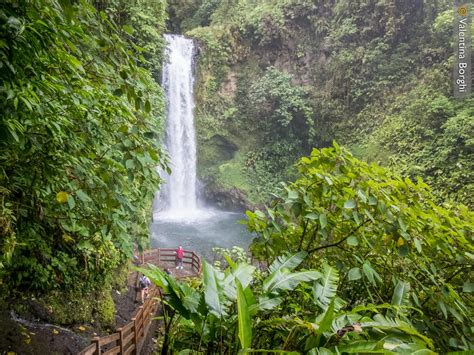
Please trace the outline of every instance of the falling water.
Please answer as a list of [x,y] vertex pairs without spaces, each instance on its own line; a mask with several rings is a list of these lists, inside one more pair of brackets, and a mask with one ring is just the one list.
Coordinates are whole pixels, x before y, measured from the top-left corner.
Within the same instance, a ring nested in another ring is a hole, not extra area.
[[245,216],[240,213],[235,213],[215,210],[204,206],[198,197],[196,170],[196,142],[193,115],[194,102],[193,97],[193,66],[194,48],[193,41],[177,35],[165,35],[167,46],[167,59],[163,66],[163,87],[166,95],[167,105],[166,148],[169,152],[171,175],[162,174],[166,181],[155,200],[154,207],[153,222],[150,227],[152,235],[152,247],[175,247],[180,244],[186,249],[193,249],[205,255],[212,253],[212,247],[217,246],[229,248],[235,245],[246,247],[252,238],[243,225],[236,223]]
[[194,46],[193,41],[182,36],[176,35],[164,35],[167,43],[167,59],[163,67],[163,87],[166,95],[167,109],[166,147],[169,153],[172,173],[164,177],[166,181],[158,201],[159,211],[154,215],[159,219],[166,219],[185,220],[202,214],[198,208],[196,166],[196,142],[193,112],[194,107],[193,92],[194,79],[193,74],[193,66]]

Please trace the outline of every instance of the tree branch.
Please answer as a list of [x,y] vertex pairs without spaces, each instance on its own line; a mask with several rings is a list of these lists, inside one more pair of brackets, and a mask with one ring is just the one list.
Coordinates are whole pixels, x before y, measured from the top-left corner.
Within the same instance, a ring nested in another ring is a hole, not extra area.
[[308,251],[309,254],[319,250],[337,246],[344,242],[346,240],[355,232],[364,225],[371,220],[369,218],[362,223],[360,224],[349,233],[343,238],[337,242],[330,244],[325,245],[317,247]]
[[304,229],[301,237],[299,247],[298,249],[301,250],[303,242],[306,232],[308,224],[308,220],[306,220],[304,225]]

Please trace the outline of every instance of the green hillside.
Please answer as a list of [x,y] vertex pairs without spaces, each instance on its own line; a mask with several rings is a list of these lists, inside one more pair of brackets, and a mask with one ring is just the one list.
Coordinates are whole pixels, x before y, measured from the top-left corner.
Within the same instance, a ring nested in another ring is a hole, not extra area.
[[451,77],[453,56],[452,10],[450,1],[425,2],[420,0],[400,3],[392,1],[258,1],[242,0],[237,2],[209,0],[192,2],[178,1],[171,5],[170,25],[197,40],[201,49],[199,54],[196,110],[199,142],[200,175],[209,185],[209,194],[236,186],[254,203],[263,202],[277,182],[293,176],[291,166],[299,156],[309,153],[312,147],[325,147],[335,140],[351,149],[358,157],[385,165],[412,178],[423,177],[433,188],[440,201],[450,198],[472,206],[473,186],[472,167],[473,140],[472,100],[455,100],[452,94]]

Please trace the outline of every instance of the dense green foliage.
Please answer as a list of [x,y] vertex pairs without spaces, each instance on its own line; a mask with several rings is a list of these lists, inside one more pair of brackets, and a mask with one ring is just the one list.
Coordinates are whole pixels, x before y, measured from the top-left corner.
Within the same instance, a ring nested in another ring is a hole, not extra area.
[[294,183],[284,185],[273,204],[264,211],[248,212],[250,230],[256,232],[258,236],[251,246],[253,256],[269,261],[286,252],[306,251],[309,255],[305,263],[305,267],[318,267],[323,262],[337,268],[341,275],[340,294],[352,307],[369,301],[376,304],[389,303],[397,289],[403,288],[406,297],[403,301],[404,306],[414,306],[420,310],[407,310],[407,314],[420,332],[434,339],[439,349],[446,350],[450,348],[472,349],[474,345],[472,330],[473,291],[472,272],[474,261],[473,229],[474,215],[463,206],[437,205],[429,188],[420,180],[416,183],[398,176],[381,167],[360,162],[349,153],[335,145],[336,147],[313,151],[310,157],[302,158],[298,164],[300,176]]
[[309,149],[315,136],[315,128],[312,119],[312,110],[308,103],[308,95],[304,89],[291,84],[291,76],[281,72],[274,68],[268,68],[262,78],[253,82],[248,92],[239,99],[238,112],[245,125],[260,144],[262,148],[257,148],[247,154],[245,163],[246,173],[249,179],[263,188],[259,193],[272,192],[274,186],[291,173],[288,171],[299,157],[301,152]]
[[166,2],[161,0],[156,1],[152,0],[141,1],[137,0],[132,1],[118,0],[96,0],[94,3],[97,9],[105,12],[109,18],[113,20],[116,25],[124,31],[120,35],[132,44],[128,49],[132,50],[133,56],[138,59],[139,65],[148,69],[152,74],[156,81],[159,81],[161,67],[164,57],[164,40],[162,34],[165,30],[166,8]]
[[[196,39],[202,48],[198,69],[196,118],[198,127],[200,174],[211,189],[238,187],[253,202],[264,201],[277,180],[290,178],[294,172],[287,167],[299,156],[309,154],[311,147],[329,146],[333,139],[350,148],[357,156],[386,165],[414,179],[420,175],[433,186],[435,194],[440,201],[451,198],[472,206],[473,187],[472,178],[472,100],[455,100],[452,96],[451,80],[452,62],[452,2],[445,0],[428,2],[420,0],[405,2],[389,0],[354,1],[260,0],[203,0],[194,2],[178,1],[171,3],[171,23]],[[268,114],[276,97],[283,99],[272,108],[283,110],[294,101],[296,91],[304,91],[300,107],[307,107],[303,113],[297,109],[287,111],[295,125],[288,129],[289,136],[282,140],[278,133],[283,127],[276,111]],[[263,126],[275,134],[271,140],[262,140],[262,131],[253,128]],[[278,78],[289,78],[295,91],[291,94]],[[273,90],[261,90],[261,97],[254,101],[256,83]],[[215,152],[228,148],[228,154],[219,155]]]
[[[472,157],[474,153],[474,119],[474,103],[471,98],[462,101],[450,99],[446,96],[450,89],[450,85],[447,81],[441,94],[439,88],[447,71],[434,70],[424,76],[431,84],[422,83],[416,86],[409,92],[397,98],[395,102],[389,107],[387,120],[384,125],[371,133],[364,143],[356,147],[358,154],[364,155],[373,160],[388,161],[391,166],[401,173],[414,179],[418,176],[422,176],[432,187],[441,200],[451,198],[473,207],[474,183],[472,176],[474,169],[474,165]],[[373,117],[372,113],[367,113],[367,125]]]
[[[473,206],[474,99],[454,100],[449,77],[452,67],[452,5],[450,1],[338,0],[176,0],[169,5],[170,27],[196,39],[200,49],[196,86],[196,112],[199,147],[199,173],[209,190],[236,190],[253,204],[267,203],[266,208],[247,213],[249,230],[257,235],[251,246],[252,260],[262,262],[258,270],[241,248],[221,252],[225,258],[214,266],[204,262],[202,280],[178,283],[174,278],[153,267],[144,271],[163,289],[163,353],[184,350],[210,353],[265,352],[331,353],[352,352],[440,352],[474,349],[473,247]],[[20,312],[32,295],[42,294],[37,303],[49,310],[51,322],[67,324],[97,320],[105,327],[113,327],[115,308],[111,294],[118,267],[148,243],[151,202],[161,182],[155,168],[168,169],[166,156],[160,145],[164,101],[158,82],[163,56],[166,3],[160,0],[30,0],[7,1],[0,10],[0,104],[3,115],[0,124],[0,297],[22,295],[15,309]],[[354,153],[338,146],[310,151],[314,147],[328,147],[335,138]],[[355,156],[387,165],[390,169],[358,160]]]
[[257,270],[238,249],[221,250],[228,268],[215,268],[204,261],[202,282],[180,283],[154,266],[144,271],[163,291],[165,333],[161,349],[164,355],[169,349],[209,353],[264,352],[289,351],[314,354],[377,352],[406,353],[457,350],[473,351],[474,343],[472,331],[474,246],[472,242],[474,215],[463,206],[437,205],[430,189],[421,179],[415,183],[375,164],[369,165],[358,160],[335,144],[333,148],[314,149],[310,157],[303,157],[298,164],[299,175],[295,182],[283,185],[270,207],[263,211],[247,212],[249,229],[258,235],[251,246],[252,256],[263,261],[264,271]]
[[[151,203],[159,182],[155,166],[166,166],[159,144],[160,124],[163,111],[162,93],[148,68],[158,69],[156,61],[148,62],[162,48],[160,43],[146,44],[150,38],[158,38],[164,22],[164,9],[161,3],[153,3],[109,1],[98,4],[99,11],[85,0],[74,4],[37,0],[8,3],[0,11],[0,89],[2,117],[0,135],[0,235],[0,277],[3,285],[10,290],[50,291],[54,289],[73,289],[85,291],[102,287],[114,269],[132,255],[135,242],[139,245],[148,242],[148,227]],[[137,25],[140,30],[136,36],[132,26]]]
[[164,321],[166,328],[161,354],[167,354],[169,349],[176,351],[193,351],[199,353],[236,353],[241,349],[244,353],[272,352],[326,354],[345,352],[377,351],[410,352],[423,349],[425,354],[431,354],[432,341],[415,329],[407,315],[408,308],[403,304],[407,291],[398,289],[394,292],[392,302],[377,306],[372,304],[349,307],[337,294],[339,274],[335,268],[325,265],[320,271],[303,269],[295,270],[306,257],[305,251],[296,254],[280,257],[273,262],[265,273],[260,272],[253,266],[245,262],[236,263],[228,257],[229,268],[222,271],[204,262],[202,285],[190,285],[179,283],[171,276],[154,267],[144,271],[163,291],[165,295],[161,300],[164,306]]

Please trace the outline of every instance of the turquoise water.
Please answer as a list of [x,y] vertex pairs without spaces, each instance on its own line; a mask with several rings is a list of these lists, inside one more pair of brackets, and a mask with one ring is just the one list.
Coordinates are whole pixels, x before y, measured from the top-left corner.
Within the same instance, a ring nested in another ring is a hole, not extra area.
[[215,211],[201,219],[194,219],[188,222],[182,222],[170,220],[160,220],[159,217],[151,224],[152,248],[175,248],[182,244],[184,249],[193,250],[197,252],[208,259],[212,259],[214,255],[211,248],[215,247],[230,248],[234,246],[238,246],[246,249],[254,237],[247,231],[246,226],[239,223],[240,220],[244,220],[247,217],[241,213]]

